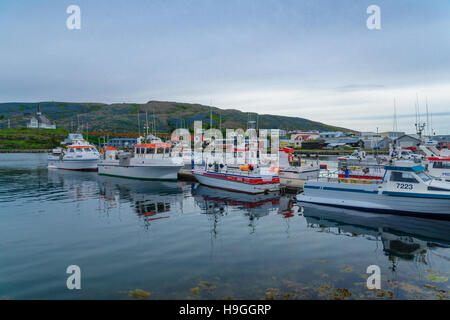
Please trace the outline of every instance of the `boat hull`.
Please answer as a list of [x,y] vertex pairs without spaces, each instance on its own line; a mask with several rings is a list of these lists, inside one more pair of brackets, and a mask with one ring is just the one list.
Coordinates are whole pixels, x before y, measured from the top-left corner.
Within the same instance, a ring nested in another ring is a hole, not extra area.
[[72,160],[57,160],[49,158],[48,161],[48,168],[53,169],[71,170],[80,171],[97,171],[98,169],[97,165],[98,163],[98,159],[94,159]]
[[297,200],[301,202],[317,204],[382,213],[391,213],[395,214],[420,216],[430,218],[437,218],[450,219],[450,198],[442,197],[422,197],[419,195],[413,196],[396,192],[378,192],[378,185],[364,185],[348,184],[342,183],[338,185],[325,182],[315,182],[304,185],[304,194],[297,195]]
[[210,176],[193,172],[194,176],[198,181],[200,183],[207,186],[226,190],[242,192],[249,194],[256,194],[272,192],[279,191],[280,186],[278,177],[273,178],[269,181],[264,181],[256,183],[248,183],[240,181],[226,179],[229,178],[225,175],[217,175],[221,177]]
[[178,176],[178,172],[181,166],[121,166],[117,164],[110,164],[98,163],[98,172],[100,175],[104,175],[120,177],[135,179],[148,180],[162,180],[173,181],[177,180]]
[[312,179],[316,179],[319,177],[320,169],[314,169],[301,171],[289,170],[288,169],[284,170],[280,169],[280,170],[279,174],[280,178],[298,180],[300,180],[304,181]]

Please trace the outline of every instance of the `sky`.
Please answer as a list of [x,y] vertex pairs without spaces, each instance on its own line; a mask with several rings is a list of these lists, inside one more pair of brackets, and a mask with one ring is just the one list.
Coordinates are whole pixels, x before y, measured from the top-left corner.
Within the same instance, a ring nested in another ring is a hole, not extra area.
[[[197,103],[258,113],[295,116],[361,131],[393,131],[394,100],[396,105],[399,131],[415,132],[415,105],[418,101],[423,121],[428,107],[436,134],[450,134],[450,1],[446,0],[226,0],[38,0],[0,0],[0,102],[67,101],[117,103],[121,102],[140,103],[157,100]],[[66,10],[72,4],[81,8],[81,29],[69,30],[65,24],[69,15]],[[366,11],[370,5],[380,6],[381,30],[368,30],[366,21],[370,15]]]

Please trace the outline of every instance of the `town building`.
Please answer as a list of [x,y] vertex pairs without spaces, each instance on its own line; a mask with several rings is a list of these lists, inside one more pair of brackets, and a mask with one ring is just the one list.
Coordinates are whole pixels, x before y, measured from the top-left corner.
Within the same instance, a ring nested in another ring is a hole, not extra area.
[[319,139],[326,139],[333,138],[337,138],[345,136],[345,134],[343,132],[339,131],[333,131],[331,132],[321,132],[319,135]]
[[31,115],[30,121],[27,125],[27,128],[33,128],[52,129],[56,129],[56,124],[49,119],[48,117],[41,113],[39,105],[36,113]]
[[419,138],[416,134],[405,134],[393,140],[397,146],[401,147],[402,148],[417,148],[417,147],[421,142]]
[[297,131],[295,132],[291,132],[291,138],[290,140],[292,145],[294,145],[296,147],[301,147],[303,142],[305,141],[309,141],[318,139],[319,135],[319,133],[317,132],[305,132]]
[[137,138],[112,138],[108,139],[108,146],[113,147],[119,149],[123,149],[132,148],[136,143],[137,145]]

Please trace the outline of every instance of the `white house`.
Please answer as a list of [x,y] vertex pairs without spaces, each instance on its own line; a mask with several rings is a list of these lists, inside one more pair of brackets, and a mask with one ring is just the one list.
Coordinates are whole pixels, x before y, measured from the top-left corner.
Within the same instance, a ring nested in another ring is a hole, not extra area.
[[319,137],[319,133],[317,132],[297,132],[291,134],[291,140],[290,142],[294,144],[295,147],[301,147],[303,141],[311,140],[315,140]]
[[56,124],[48,119],[47,117],[40,112],[40,108],[38,105],[38,109],[36,113],[37,114],[32,115],[30,121],[27,125],[28,128],[35,128],[52,129],[56,129]]

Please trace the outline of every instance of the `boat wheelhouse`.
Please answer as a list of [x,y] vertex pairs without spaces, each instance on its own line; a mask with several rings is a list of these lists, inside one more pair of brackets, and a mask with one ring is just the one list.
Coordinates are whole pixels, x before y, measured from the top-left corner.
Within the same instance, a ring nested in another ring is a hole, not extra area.
[[102,159],[99,162],[99,174],[137,179],[156,180],[177,180],[179,169],[183,166],[183,162],[181,158],[173,157],[171,153],[171,145],[168,143],[140,143],[133,146],[133,152],[125,152],[109,147],[105,148]]
[[304,185],[304,193],[296,196],[299,202],[311,203],[362,210],[366,210],[383,213],[390,213],[450,219],[450,183],[438,180],[429,175],[423,165],[418,165],[398,162],[398,163],[384,167],[385,172],[381,182],[369,184],[360,184],[342,183],[337,180],[332,181],[325,179],[315,181],[311,180]]
[[309,179],[315,179],[319,177],[320,170],[320,166],[318,162],[314,162],[308,163],[300,158],[294,155],[294,149],[286,147],[279,150],[279,174],[280,178],[287,179],[299,180],[304,182]]

